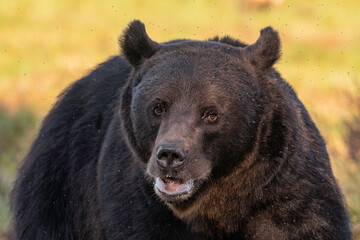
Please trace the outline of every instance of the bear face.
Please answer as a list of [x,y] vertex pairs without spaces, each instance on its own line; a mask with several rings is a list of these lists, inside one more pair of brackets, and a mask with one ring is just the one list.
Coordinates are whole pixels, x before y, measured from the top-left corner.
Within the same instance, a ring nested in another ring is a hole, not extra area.
[[277,33],[270,28],[263,29],[260,37],[255,44],[242,48],[216,42],[183,41],[167,44],[159,44],[152,41],[147,35],[142,23],[134,21],[125,32],[121,43],[124,55],[133,66],[134,70],[122,97],[122,105],[123,131],[127,133],[128,144],[138,158],[142,162],[158,196],[173,208],[185,208],[195,202],[202,191],[207,188],[208,181],[240,161],[253,144],[262,110],[262,98],[265,93],[258,79],[265,74],[279,57],[280,42]]

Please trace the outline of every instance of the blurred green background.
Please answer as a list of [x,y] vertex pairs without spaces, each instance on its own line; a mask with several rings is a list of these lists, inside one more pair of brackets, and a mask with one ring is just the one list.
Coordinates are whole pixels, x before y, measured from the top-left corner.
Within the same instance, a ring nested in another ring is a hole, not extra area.
[[55,101],[58,94],[68,85],[88,72],[92,68],[112,55],[119,54],[117,38],[128,22],[137,18],[144,22],[151,38],[159,42],[179,38],[188,38],[202,40],[217,35],[229,35],[248,43],[255,42],[261,28],[270,25],[280,32],[283,46],[283,56],[276,66],[286,80],[295,88],[326,140],[331,158],[334,173],[344,193],[351,218],[355,239],[360,239],[360,18],[360,0],[348,0],[307,1],[299,0],[173,0],[134,0],[130,1],[114,0],[93,1],[77,0],[2,0],[0,4],[0,240],[8,238],[11,218],[9,211],[10,200],[9,195],[15,176],[16,170],[36,135],[42,119]]

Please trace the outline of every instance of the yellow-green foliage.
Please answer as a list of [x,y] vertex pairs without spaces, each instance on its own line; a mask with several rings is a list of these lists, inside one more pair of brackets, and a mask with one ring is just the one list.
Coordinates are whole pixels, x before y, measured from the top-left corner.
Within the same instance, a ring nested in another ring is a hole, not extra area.
[[[251,0],[150,0],[45,0],[3,0],[0,4],[0,107],[8,116],[0,118],[0,123],[3,127],[7,119],[15,119],[25,109],[30,109],[40,120],[49,109],[62,89],[111,55],[119,54],[117,38],[128,22],[134,19],[140,19],[145,23],[149,35],[156,41],[165,41],[178,38],[206,39],[216,35],[230,35],[248,43],[254,42],[258,38],[260,28],[270,25],[279,31],[283,45],[283,55],[281,61],[275,65],[283,76],[293,85],[326,139],[331,157],[335,175],[344,191],[352,221],[355,239],[360,239],[360,156],[349,155],[348,142],[358,137],[344,122],[353,123],[360,117],[360,50],[360,0],[324,0],[320,1],[286,0],[279,6],[271,5],[255,8],[243,3]],[[0,167],[2,175],[0,179],[0,231],[5,229],[8,220],[8,198],[10,182],[14,179],[14,170],[9,161],[18,162],[24,155],[32,140],[28,136],[34,136],[36,132],[32,124],[25,125],[25,130],[1,131],[0,140],[18,146],[17,141],[26,141],[25,147],[15,148],[11,146],[0,151]]]

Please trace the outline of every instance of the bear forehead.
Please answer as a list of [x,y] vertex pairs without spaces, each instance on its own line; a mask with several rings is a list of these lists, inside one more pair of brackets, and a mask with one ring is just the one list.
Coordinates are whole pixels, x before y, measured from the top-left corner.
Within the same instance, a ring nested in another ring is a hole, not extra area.
[[147,88],[159,90],[164,89],[167,91],[174,89],[192,90],[197,89],[219,89],[218,91],[226,92],[235,87],[238,89],[242,88],[246,88],[250,85],[243,85],[255,81],[251,73],[240,65],[232,63],[226,63],[219,61],[215,61],[209,60],[205,57],[201,59],[197,57],[187,57],[182,59],[177,56],[166,59],[162,59],[162,61],[155,65],[147,69],[147,71],[142,74],[140,83],[135,88]]
[[228,102],[236,103],[241,93],[252,92],[255,85],[246,83],[250,81],[254,81],[248,73],[244,72],[241,74],[231,74],[222,72],[222,74],[214,73],[203,68],[193,67],[189,66],[190,70],[179,67],[179,65],[175,66],[170,63],[165,61],[164,65],[155,67],[143,76],[139,84],[133,88],[133,93],[136,98],[141,99],[146,102],[151,102],[159,99],[171,102],[181,99],[186,102],[187,101],[193,102],[195,98],[198,105],[208,105],[211,103],[224,105]]
[[189,79],[194,82],[199,81],[203,82],[203,78],[215,83],[218,78],[218,80],[235,79],[244,76],[251,78],[251,68],[249,68],[247,61],[243,58],[238,48],[221,43],[209,42],[185,41],[181,43],[166,45],[144,64],[142,68],[141,74],[145,77],[165,79],[177,79],[181,78],[185,79]]
[[[237,96],[239,92],[234,89],[244,89],[248,90],[249,86],[253,86],[253,82],[256,81],[254,75],[247,65],[238,48],[229,45],[213,42],[186,41],[180,43],[165,45],[162,48],[143,64],[136,77],[138,79],[134,86],[133,91],[148,99],[152,96],[172,96],[171,98],[195,94],[204,95],[215,94],[222,95],[224,98]],[[210,97],[206,95],[206,100]]]

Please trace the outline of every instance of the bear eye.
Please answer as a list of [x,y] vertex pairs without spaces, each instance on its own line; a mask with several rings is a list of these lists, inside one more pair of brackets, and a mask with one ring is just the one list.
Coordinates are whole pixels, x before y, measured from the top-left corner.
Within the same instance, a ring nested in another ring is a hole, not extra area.
[[160,105],[156,105],[153,110],[153,112],[155,115],[156,116],[161,116],[165,113],[165,109],[164,107]]
[[208,114],[203,117],[204,122],[207,123],[213,123],[217,121],[219,116],[218,115],[217,113],[213,112],[212,112]]

